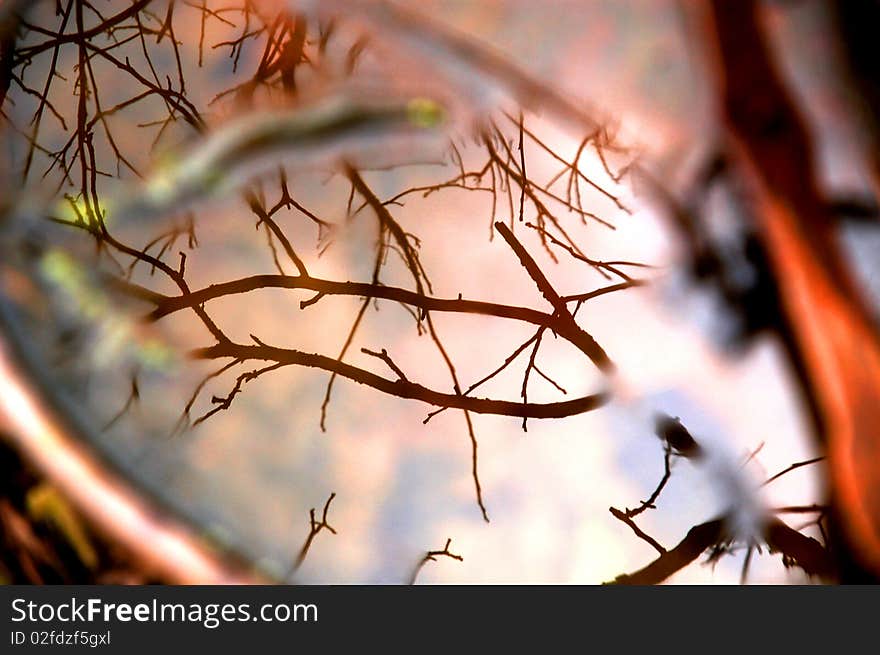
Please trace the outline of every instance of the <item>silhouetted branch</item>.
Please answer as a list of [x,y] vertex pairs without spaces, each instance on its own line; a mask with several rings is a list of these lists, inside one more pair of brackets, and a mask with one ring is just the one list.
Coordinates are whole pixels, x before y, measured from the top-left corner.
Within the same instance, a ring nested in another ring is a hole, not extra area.
[[397,374],[399,379],[407,381],[408,379],[401,369],[395,364],[384,348],[379,352],[372,351],[366,348],[361,348],[362,353],[375,357],[385,362],[392,371]]
[[834,576],[835,572],[834,562],[828,550],[817,541],[788,526],[778,519],[772,519],[765,528],[764,537],[768,546],[774,551],[783,554],[783,563],[787,566],[796,566],[804,570],[808,575],[815,576],[828,580]]
[[463,556],[452,553],[449,549],[451,544],[451,538],[448,538],[444,548],[441,550],[428,551],[416,566],[409,580],[408,584],[413,585],[415,584],[419,574],[426,563],[430,561],[437,561],[437,557],[447,557],[459,561],[463,561]]
[[230,358],[243,361],[254,360],[274,361],[279,366],[291,364],[325,370],[396,397],[418,400],[432,405],[466,410],[481,413],[533,418],[560,418],[590,411],[602,406],[609,398],[605,393],[594,394],[567,401],[552,403],[521,403],[443,393],[406,380],[389,380],[370,372],[322,355],[295,350],[266,346],[251,346],[227,342],[194,350],[192,354],[196,359],[209,359]]
[[717,544],[724,538],[723,519],[716,519],[691,528],[684,539],[674,548],[661,554],[656,560],[644,568],[631,574],[620,575],[610,584],[629,585],[650,585],[659,584],[697,559],[704,551]]
[[767,485],[790,472],[799,468],[817,463],[826,460],[825,455],[813,458],[792,464],[792,465],[768,478],[763,484]]
[[628,512],[623,512],[614,507],[610,507],[609,510],[612,515],[619,520],[629,526],[636,536],[645,541],[661,554],[665,554],[667,551],[662,545],[649,535],[640,529],[630,516]]
[[309,516],[309,533],[294,562],[288,573],[288,578],[299,569],[307,556],[316,536],[325,529],[333,534],[337,534],[335,529],[329,525],[327,516],[329,509],[331,503],[337,494],[334,491],[328,498],[324,506],[321,520],[319,522],[315,516],[315,508],[310,509]]
[[625,513],[626,517],[631,519],[648,509],[656,508],[654,504],[670,478],[671,474],[670,460],[673,452],[668,444],[664,447],[664,473],[656,487],[647,500],[643,501],[636,509],[627,509]]
[[[603,371],[608,372],[613,371],[613,365],[609,357],[594,339],[581,330],[568,310],[565,302],[552,287],[536,263],[506,225],[500,222],[496,222],[495,227],[514,252],[521,263],[544,297],[553,307],[561,328],[567,332],[579,334],[585,347],[582,351]],[[561,330],[553,329],[561,335]]]

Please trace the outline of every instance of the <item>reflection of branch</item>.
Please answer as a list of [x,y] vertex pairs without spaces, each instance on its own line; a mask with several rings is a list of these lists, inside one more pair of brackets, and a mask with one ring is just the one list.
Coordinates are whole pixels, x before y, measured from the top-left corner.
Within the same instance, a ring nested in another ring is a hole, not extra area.
[[324,506],[321,520],[317,521],[315,517],[315,508],[310,509],[309,517],[310,525],[310,531],[288,574],[288,577],[299,569],[308,554],[310,548],[315,538],[324,528],[333,534],[337,534],[335,529],[329,525],[327,517],[329,506],[336,495],[334,491],[327,500]]
[[[528,400],[528,385],[530,374],[533,369],[538,370],[535,362],[541,343],[544,330],[540,329],[537,333],[526,367],[523,378],[520,396],[525,404]],[[527,419],[523,417],[522,426],[523,432],[527,431]]]
[[102,428],[102,432],[105,432],[115,425],[133,406],[137,404],[140,398],[140,391],[138,383],[137,374],[133,374],[131,381],[131,386],[129,394],[126,401],[120,410],[116,413],[106,422]]
[[638,508],[632,510],[628,509],[625,513],[626,517],[631,519],[643,512],[647,509],[655,507],[655,502],[669,480],[671,475],[671,469],[670,462],[672,454],[671,447],[667,444],[664,449],[664,473],[660,481],[655,489],[651,494],[648,499],[642,502]]
[[767,544],[773,551],[780,552],[783,556],[783,561],[786,566],[797,566],[801,568],[808,574],[827,579],[832,577],[834,569],[832,561],[828,551],[816,540],[805,535],[793,529],[778,519],[772,519],[766,527],[764,535]]
[[777,473],[766,480],[762,485],[767,485],[788,473],[799,468],[823,461],[827,458],[824,455],[811,459],[795,463],[783,470]]
[[613,364],[608,356],[598,343],[578,327],[568,309],[564,300],[560,297],[544,275],[534,260],[505,224],[499,221],[495,223],[495,227],[514,252],[521,263],[544,297],[554,308],[555,314],[562,326],[569,331],[580,332],[590,340],[589,351],[584,351],[600,369],[606,372],[613,370]]
[[242,362],[234,360],[205,375],[199,382],[189,397],[173,430],[172,435],[180,434],[183,430],[192,426],[191,416],[190,412],[201,392],[210,380],[217,378]]
[[[613,507],[609,508],[612,515],[625,524],[640,538],[652,546],[660,555],[653,563],[632,574],[624,574],[615,579],[614,584],[658,584],[690,564],[703,552],[712,547],[710,561],[714,561],[731,551],[737,536],[728,532],[724,525],[731,521],[733,513],[694,527],[674,549],[667,551],[652,537],[640,529],[633,519],[648,508],[652,508],[671,476],[671,457],[675,456],[698,460],[705,459],[706,452],[677,417],[658,412],[654,417],[656,434],[664,443],[664,473],[653,493],[637,509],[622,511]],[[830,578],[834,572],[829,552],[817,541],[802,534],[798,531],[788,526],[771,514],[782,512],[801,513],[819,511],[819,516],[808,525],[816,523],[822,531],[821,519],[824,515],[823,507],[814,505],[780,508],[770,513],[763,523],[758,537],[749,539],[740,581],[744,583],[753,552],[762,538],[772,552],[781,552],[785,567],[798,566],[810,575]],[[797,463],[770,478],[765,485],[792,470],[823,459],[823,458]]]
[[423,295],[425,286],[428,292],[432,292],[431,283],[423,267],[416,249],[411,242],[412,235],[408,234],[394,218],[386,207],[365,182],[359,173],[351,165],[346,165],[345,174],[351,183],[354,190],[363,197],[366,203],[373,209],[382,229],[387,231],[392,236],[398,247],[398,251],[413,278],[418,292]]
[[[556,316],[528,308],[462,299],[445,299],[428,296],[406,289],[378,284],[334,281],[311,277],[272,275],[257,275],[237,280],[215,284],[193,292],[157,300],[155,293],[149,299],[158,305],[148,317],[154,320],[189,307],[196,308],[213,299],[262,289],[277,288],[310,290],[325,296],[340,295],[389,300],[406,304],[422,310],[482,315],[521,321],[548,328],[569,341],[596,363],[607,361],[608,356],[590,335],[573,322],[563,321]],[[144,296],[139,287],[131,286],[132,294]]]
[[[580,213],[584,211],[579,182],[583,181],[606,198],[614,203],[617,208],[629,214],[633,213],[621,201],[618,197],[585,175],[579,168],[579,162],[585,148],[591,139],[589,135],[582,140],[575,156],[570,162],[561,157],[549,146],[533,132],[523,126],[521,129],[531,140],[556,161],[563,164],[562,170],[554,176],[544,188],[548,190],[562,176],[568,171],[569,175],[566,199],[568,205],[577,207]],[[602,162],[606,164],[603,152],[603,144],[596,143],[596,152]],[[612,180],[619,182],[625,172],[623,171],[615,176],[606,166],[606,171]],[[505,113],[509,121],[514,119]]]
[[392,371],[397,374],[399,379],[407,381],[408,379],[403,371],[397,366],[384,348],[379,352],[372,351],[366,348],[361,348],[362,353],[375,357],[385,362]]
[[697,559],[704,551],[720,542],[724,536],[723,525],[723,519],[716,519],[692,528],[681,542],[674,548],[661,554],[656,560],[644,568],[631,574],[624,574],[617,577],[612,584],[631,585],[646,585],[659,584]]
[[210,401],[216,406],[198,418],[192,423],[192,427],[196,427],[218,412],[227,410],[231,405],[235,397],[241,392],[243,384],[251,381],[266,373],[279,369],[286,364],[279,362],[263,368],[243,373],[237,377],[236,381],[231,391],[224,397],[213,396]]
[[[257,276],[210,287],[194,293],[186,291],[179,297],[160,302],[152,315],[154,319],[183,307],[200,308],[207,299],[273,286],[310,289],[317,294],[300,308],[316,303],[325,295],[342,294],[366,297],[340,355],[335,360],[321,355],[270,347],[259,342],[257,347],[234,344],[224,340],[214,346],[197,350],[193,354],[198,358],[232,357],[236,360],[258,359],[273,361],[278,365],[293,364],[323,369],[333,373],[322,407],[322,428],[333,380],[340,375],[398,397],[422,400],[442,408],[463,409],[472,448],[472,472],[479,506],[484,519],[488,521],[477,470],[477,442],[469,411],[522,417],[524,430],[526,418],[549,418],[569,416],[596,408],[605,402],[605,395],[597,394],[566,402],[537,404],[527,402],[528,378],[532,369],[565,394],[564,389],[534,365],[542,331],[548,327],[577,347],[602,370],[607,371],[613,367],[608,356],[598,343],[577,324],[566,303],[553,288],[534,260],[507,227],[499,222],[496,227],[555,311],[550,315],[522,308],[457,300],[445,301],[425,297],[425,288],[431,288],[412,240],[354,169],[348,166],[345,173],[353,187],[375,211],[382,232],[390,235],[414,280],[417,291],[390,288],[378,283],[378,268],[371,284],[341,283],[314,279],[300,266],[300,276]],[[462,394],[455,368],[433,325],[429,309],[492,314],[539,323],[540,327],[522,384],[522,403],[475,398]],[[394,382],[345,363],[341,360],[351,343],[370,298],[389,298],[421,308],[416,324],[424,322],[452,377],[454,394],[443,394],[410,382],[385,352],[363,351],[382,360],[399,376]],[[215,411],[226,408],[241,385],[239,380],[232,394]],[[381,246],[377,266],[381,260]]]
[[[544,329],[543,327],[525,342],[519,346],[506,358],[504,362],[490,373],[471,385],[465,390],[464,395],[468,395],[486,382],[494,378],[504,370],[532,343],[533,343]],[[445,408],[433,411],[425,418],[424,423],[426,424],[435,416],[443,412]]]
[[339,282],[312,277],[273,275],[255,275],[246,278],[212,285],[185,295],[162,298],[149,317],[154,320],[189,307],[198,306],[213,299],[260,289],[277,288],[311,290],[326,296],[341,295],[390,300],[410,305],[428,311],[468,313],[508,318],[550,327],[551,315],[530,309],[485,302],[457,299],[444,299],[423,295],[407,289],[369,283]]
[[[16,66],[25,61],[30,61],[40,53],[66,43],[74,43],[87,40],[97,36],[118,24],[136,15],[153,0],[137,0],[124,10],[104,20],[99,25],[70,34],[57,34],[52,38],[35,45],[22,48],[17,54],[15,61]],[[35,25],[27,25],[29,29],[39,32],[46,32]]]
[[193,356],[200,359],[232,358],[238,360],[259,360],[272,361],[282,365],[291,364],[325,370],[396,397],[418,400],[432,405],[466,410],[481,413],[533,418],[560,418],[590,411],[602,406],[607,400],[607,395],[603,393],[594,394],[567,401],[552,403],[523,403],[465,396],[459,393],[453,394],[442,393],[405,380],[390,380],[370,372],[322,355],[264,345],[252,346],[226,342],[193,351]]
[[606,278],[610,279],[608,273],[612,273],[631,285],[637,285],[644,282],[634,279],[621,270],[620,266],[629,266],[641,268],[653,268],[649,265],[630,261],[616,261],[610,262],[597,260],[587,257],[572,245],[564,243],[555,237],[544,227],[527,222],[526,227],[536,230],[542,239],[568,252],[572,257],[589,265],[595,269]]
[[[640,585],[659,584],[694,561],[706,550],[723,542],[728,537],[724,528],[726,516],[693,527],[682,541],[674,548],[661,554],[655,561],[642,569],[633,573],[618,576],[611,584]],[[819,542],[798,532],[778,519],[774,518],[769,520],[765,527],[763,536],[771,551],[781,553],[786,567],[797,566],[809,575],[827,579],[833,576],[834,568],[830,554]]]
[[579,303],[585,302],[594,298],[625,289],[636,287],[646,286],[649,283],[645,280],[631,279],[623,282],[602,287],[586,293],[564,296],[563,299],[567,302],[575,301]]
[[661,555],[667,553],[667,550],[652,537],[640,529],[632,519],[629,512],[623,512],[611,506],[609,510],[613,516],[630,527],[636,536],[645,541],[658,551]]
[[436,557],[444,556],[459,561],[463,561],[463,556],[452,553],[449,549],[451,542],[451,538],[448,538],[443,550],[428,551],[416,566],[410,578],[409,582],[410,586],[415,584],[421,570],[428,561],[437,561]]

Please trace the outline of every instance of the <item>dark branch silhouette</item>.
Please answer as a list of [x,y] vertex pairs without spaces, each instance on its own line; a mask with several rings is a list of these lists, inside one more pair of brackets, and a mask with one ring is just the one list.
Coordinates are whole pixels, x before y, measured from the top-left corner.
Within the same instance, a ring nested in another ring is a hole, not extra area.
[[337,534],[336,530],[328,523],[328,513],[330,505],[337,493],[333,492],[328,498],[323,508],[321,520],[317,520],[315,514],[315,508],[310,509],[309,516],[309,532],[287,575],[288,578],[299,569],[307,556],[316,536],[323,530],[326,530],[333,534]]
[[427,551],[424,556],[415,567],[411,576],[410,576],[408,584],[412,585],[416,584],[417,579],[423,567],[430,561],[437,561],[437,557],[445,557],[459,561],[463,561],[463,556],[452,553],[449,549],[451,545],[451,538],[448,538],[446,544],[442,550]]

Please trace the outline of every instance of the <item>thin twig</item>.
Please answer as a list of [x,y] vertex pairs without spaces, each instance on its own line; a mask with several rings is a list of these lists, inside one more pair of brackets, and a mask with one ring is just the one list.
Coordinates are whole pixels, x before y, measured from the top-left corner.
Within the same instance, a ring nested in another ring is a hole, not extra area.
[[437,557],[447,557],[459,561],[463,561],[463,556],[452,553],[449,549],[451,544],[451,538],[448,538],[443,550],[428,551],[415,567],[410,577],[408,584],[413,585],[415,584],[419,574],[426,563],[430,561],[437,561]]

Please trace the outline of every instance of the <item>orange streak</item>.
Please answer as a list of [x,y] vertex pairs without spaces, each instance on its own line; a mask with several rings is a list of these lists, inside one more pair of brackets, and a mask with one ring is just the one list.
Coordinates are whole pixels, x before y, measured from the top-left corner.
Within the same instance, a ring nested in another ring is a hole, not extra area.
[[9,431],[11,440],[27,460],[45,476],[106,536],[129,551],[148,572],[167,582],[177,584],[253,584],[264,582],[259,576],[229,562],[200,542],[188,526],[160,511],[135,492],[126,481],[107,471],[98,458],[65,430],[62,422],[45,404],[14,361],[6,345],[0,341],[0,424]]
[[820,390],[817,399],[825,420],[832,486],[839,509],[859,555],[876,570],[880,570],[880,348],[874,329],[866,323],[859,308],[843,295],[814,254],[798,226],[798,215],[768,194],[763,194],[761,215],[763,234],[770,252],[788,314],[796,318],[795,332],[815,388]]

